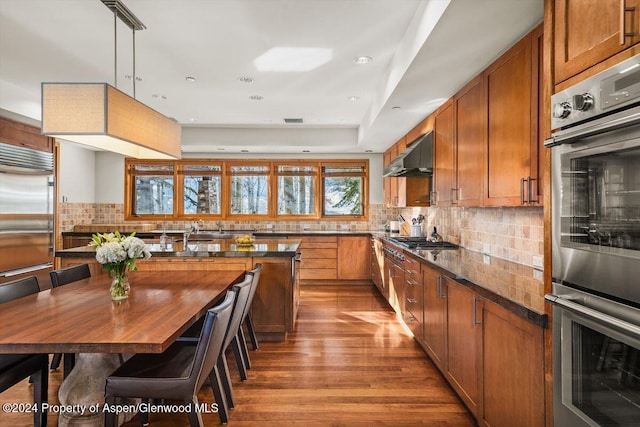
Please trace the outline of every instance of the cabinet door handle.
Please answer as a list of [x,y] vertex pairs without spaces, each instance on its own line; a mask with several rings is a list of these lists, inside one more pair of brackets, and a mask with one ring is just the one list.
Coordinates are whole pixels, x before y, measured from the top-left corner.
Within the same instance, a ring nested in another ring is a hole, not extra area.
[[527,179],[528,191],[528,200],[529,204],[536,202],[540,202],[539,201],[537,197],[537,192],[535,188],[535,184],[537,180],[537,178],[533,178],[529,176]]
[[437,284],[438,286],[437,291],[439,300],[440,299],[444,299],[447,297],[446,294],[443,293],[444,284],[444,280],[442,276],[439,276],[437,280]]
[[436,192],[434,191],[430,191],[429,194],[429,202],[432,206],[433,205],[436,203]]
[[525,205],[526,201],[525,200],[525,178],[521,178],[520,186],[521,198],[521,205]]
[[619,29],[619,44],[624,46],[626,37],[632,37],[636,35],[636,32],[627,32],[626,29],[625,17],[627,12],[634,12],[636,8],[634,7],[626,7],[626,0],[620,0]]
[[406,297],[407,302],[414,304],[418,302],[417,299],[407,298]]
[[456,194],[457,189],[455,188],[451,188],[450,191],[450,198],[451,204],[457,204],[457,200],[455,196]]
[[477,312],[477,305],[478,299],[475,297],[473,297],[473,325],[474,327],[481,324],[482,323],[478,321]]

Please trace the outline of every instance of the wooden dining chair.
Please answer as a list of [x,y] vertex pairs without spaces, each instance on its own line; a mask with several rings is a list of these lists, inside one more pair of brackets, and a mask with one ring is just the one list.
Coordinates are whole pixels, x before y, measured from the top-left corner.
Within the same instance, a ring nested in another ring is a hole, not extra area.
[[236,361],[241,378],[243,381],[247,379],[247,374],[246,370],[251,368],[251,364],[243,328],[243,324],[247,327],[247,331],[254,351],[258,349],[258,343],[251,315],[251,306],[259,282],[262,269],[262,264],[258,263],[253,270],[248,273],[252,278],[251,288],[247,302],[243,312],[241,324],[238,330],[236,341],[239,347],[240,354],[235,352]]
[[[217,361],[220,355],[230,319],[236,295],[234,291],[228,291],[223,302],[207,311],[197,345],[187,341],[177,341],[161,354],[137,354],[130,358],[107,378],[105,388],[105,401],[107,405],[115,405],[116,398],[141,398],[148,402],[152,399],[163,399],[180,400],[188,403],[191,410],[188,414],[190,426],[202,427],[203,423],[197,397],[198,392],[208,376],[211,382],[215,399],[219,406],[225,404],[225,396],[215,373]],[[105,411],[105,427],[112,427],[116,425],[117,416],[115,412]],[[143,422],[148,418],[144,414],[140,414]],[[221,419],[221,423],[227,423],[228,419]]]
[[[88,264],[82,264],[52,271],[51,270],[50,275],[52,286],[54,288],[91,277],[91,275]],[[63,374],[65,379],[73,368],[75,364],[75,354],[71,353],[64,353],[64,369]],[[52,370],[58,370],[63,354],[57,353],[53,356],[50,368]]]
[[[47,426],[47,411],[43,411],[43,403],[47,403],[48,389],[48,354],[0,354],[0,393],[29,377],[33,379],[33,399],[37,409],[33,411],[34,421],[34,426]],[[31,276],[0,285],[0,304],[28,295],[36,293],[40,291],[36,276]]]

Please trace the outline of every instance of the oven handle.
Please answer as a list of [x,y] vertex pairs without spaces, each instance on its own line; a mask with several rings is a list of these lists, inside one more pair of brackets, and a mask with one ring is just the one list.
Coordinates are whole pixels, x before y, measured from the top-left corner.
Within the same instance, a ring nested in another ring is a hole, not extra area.
[[640,123],[640,106],[635,108],[618,113],[610,116],[606,116],[585,124],[572,128],[561,130],[555,133],[548,139],[543,142],[546,147],[550,147],[562,144],[574,142],[579,139],[600,134]]
[[552,304],[560,306],[560,307],[589,318],[605,325],[634,335],[635,336],[640,336],[640,327],[630,323],[574,302],[553,294],[548,294],[543,298]]

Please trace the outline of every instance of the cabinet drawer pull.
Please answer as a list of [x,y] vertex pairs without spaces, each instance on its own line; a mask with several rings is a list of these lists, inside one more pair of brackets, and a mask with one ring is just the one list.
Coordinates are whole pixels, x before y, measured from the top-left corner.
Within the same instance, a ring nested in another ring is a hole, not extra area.
[[416,299],[410,298],[406,298],[407,302],[412,303],[410,304],[414,304],[418,302],[418,300]]

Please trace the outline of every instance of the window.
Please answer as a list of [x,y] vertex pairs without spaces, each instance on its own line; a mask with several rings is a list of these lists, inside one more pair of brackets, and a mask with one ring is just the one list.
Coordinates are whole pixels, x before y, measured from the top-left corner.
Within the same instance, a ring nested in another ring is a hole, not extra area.
[[173,215],[174,185],[173,164],[161,163],[154,163],[150,164],[134,164],[129,170],[133,180],[132,203],[133,206],[132,211],[133,216],[154,215]]
[[182,166],[180,170],[182,177],[182,213],[185,215],[221,215],[221,173],[222,169],[220,164],[188,164]]
[[316,215],[316,188],[317,166],[313,165],[299,165],[295,166],[285,165],[278,165],[276,172],[278,176],[277,183],[277,215]]
[[125,188],[125,220],[157,219],[189,220],[196,219],[249,219],[316,220],[324,218],[366,220],[368,197],[368,160],[250,160],[188,159],[171,161],[161,160],[144,160],[127,158],[125,162],[126,171]]
[[323,188],[323,216],[346,216],[359,217],[365,214],[364,209],[365,203],[364,196],[365,180],[367,172],[365,164],[359,165],[341,165],[323,164],[322,168]]
[[269,166],[264,165],[248,166],[249,165],[235,166],[231,165],[229,169],[230,181],[230,214],[255,215],[267,215],[269,212],[269,193],[268,189],[269,183]]

